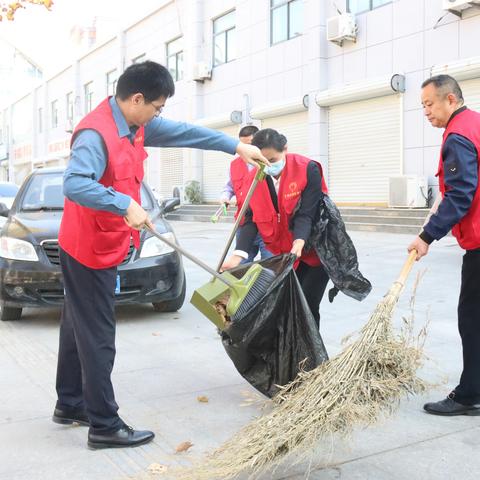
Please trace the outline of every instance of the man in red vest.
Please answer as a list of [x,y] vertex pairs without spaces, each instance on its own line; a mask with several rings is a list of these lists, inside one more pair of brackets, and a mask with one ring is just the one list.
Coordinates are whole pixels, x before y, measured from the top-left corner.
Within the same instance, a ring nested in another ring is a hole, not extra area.
[[231,154],[236,153],[247,161],[264,160],[258,148],[245,144],[214,130],[165,119],[159,116],[167,99],[174,94],[175,86],[172,77],[166,68],[154,62],[148,61],[129,66],[118,79],[116,95],[103,101],[79,123],[72,136],[71,157],[64,176],[65,206],[59,233],[60,257],[65,289],[65,299],[61,323],[56,387],[58,399],[53,416],[55,422],[63,424],[77,423],[89,426],[88,443],[90,448],[128,447],[148,443],[154,436],[153,432],[135,430],[125,424],[118,414],[111,378],[115,355],[115,333],[114,296],[118,266],[125,257],[131,241],[139,248],[139,230],[151,223],[145,210],[141,207],[140,188],[143,177],[143,162],[147,155],[144,147],[188,147],[222,151]]
[[[236,197],[237,210],[235,214],[235,219],[237,218],[244,202],[246,196],[251,185],[252,179],[249,173],[254,168],[253,165],[247,164],[241,157],[237,157],[230,163],[229,178],[225,185],[221,195],[221,202],[228,206],[233,196]],[[260,252],[261,259],[270,258],[272,255],[266,248],[260,234],[257,234],[250,250],[248,253],[248,257],[243,259],[242,263],[253,262],[258,252]],[[251,144],[254,135],[259,131],[258,127],[252,125],[248,125],[241,128],[239,132],[239,136],[240,142],[244,143]],[[243,220],[237,231],[237,240],[243,226]]]
[[439,240],[451,230],[461,247],[466,250],[463,259],[460,296],[458,307],[458,324],[462,341],[463,357],[463,370],[459,385],[443,400],[425,404],[424,409],[430,414],[450,416],[457,415],[480,415],[480,206],[479,172],[480,132],[480,114],[465,107],[462,92],[456,80],[448,75],[439,75],[427,79],[422,85],[422,103],[425,115],[434,127],[444,128],[438,171],[439,186],[442,199],[437,211],[423,228],[423,232],[409,245],[408,250],[417,250],[417,261],[428,253],[429,245],[435,240]]

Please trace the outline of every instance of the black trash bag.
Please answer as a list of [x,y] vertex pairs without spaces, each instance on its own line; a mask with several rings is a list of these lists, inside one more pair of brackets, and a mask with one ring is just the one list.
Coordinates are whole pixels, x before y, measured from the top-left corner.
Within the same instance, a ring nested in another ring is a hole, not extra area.
[[[268,290],[255,307],[241,319],[231,323],[227,329],[221,332],[224,348],[239,372],[249,383],[266,396],[271,397],[278,391],[278,385],[282,386],[295,379],[300,369],[311,370],[328,359],[326,349],[293,268],[296,257],[290,254],[276,256],[259,262],[264,267],[273,270],[277,276]],[[228,271],[239,278],[244,274],[251,264],[241,266]]]
[[312,233],[304,249],[314,248],[330,278],[335,287],[328,292],[330,303],[339,291],[357,300],[361,301],[370,293],[372,286],[368,279],[363,276],[359,270],[357,255],[354,245],[346,230],[344,222],[338,209],[328,195],[324,195],[320,207],[319,219],[312,227]]

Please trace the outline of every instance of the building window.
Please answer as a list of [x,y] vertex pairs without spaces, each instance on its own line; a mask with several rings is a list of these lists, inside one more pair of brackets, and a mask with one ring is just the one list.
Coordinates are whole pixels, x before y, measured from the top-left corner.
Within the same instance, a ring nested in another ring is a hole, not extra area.
[[271,0],[271,45],[296,37],[303,33],[303,8],[304,10],[303,0]]
[[146,54],[144,53],[142,54],[137,56],[133,58],[132,59],[132,64],[138,63],[142,62],[146,60]]
[[90,82],[84,85],[84,97],[85,109],[85,113],[89,113],[93,108],[93,82]]
[[117,80],[118,80],[117,71],[118,70],[114,69],[106,74],[107,88],[107,96],[114,96],[116,92]]
[[69,92],[66,96],[66,109],[67,119],[71,121],[73,120],[74,114],[74,105],[73,92]]
[[58,126],[58,102],[59,101],[55,100],[51,102],[51,127],[53,128],[57,128]]
[[42,133],[43,131],[43,110],[42,108],[38,108],[38,133]]
[[183,38],[181,37],[167,43],[166,47],[167,63],[167,67],[174,80],[178,81],[183,79]]
[[371,10],[389,3],[393,0],[347,0],[347,8],[348,12],[355,13],[360,13]]
[[218,18],[213,21],[213,34],[214,56],[214,66],[223,64],[231,61],[236,58],[236,46],[235,23],[235,11],[232,11]]

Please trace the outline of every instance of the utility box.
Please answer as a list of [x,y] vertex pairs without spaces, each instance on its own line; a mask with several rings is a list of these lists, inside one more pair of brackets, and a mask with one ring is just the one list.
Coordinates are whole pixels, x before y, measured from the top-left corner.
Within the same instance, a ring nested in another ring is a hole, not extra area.
[[426,208],[428,205],[428,180],[426,176],[410,175],[404,175],[400,176],[390,177],[389,182],[389,207],[418,208]]

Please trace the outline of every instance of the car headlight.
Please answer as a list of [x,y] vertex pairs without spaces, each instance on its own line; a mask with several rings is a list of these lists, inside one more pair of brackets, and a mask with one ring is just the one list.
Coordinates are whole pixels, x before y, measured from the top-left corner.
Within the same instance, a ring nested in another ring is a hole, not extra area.
[[4,236],[0,238],[0,257],[14,260],[31,261],[39,261],[38,256],[33,245],[29,242],[10,237]]
[[[145,258],[157,256],[166,254],[174,251],[170,246],[163,242],[159,239],[155,237],[150,237],[145,240],[141,249],[140,258]],[[167,232],[160,235],[165,238],[171,242],[176,242],[173,232]]]

